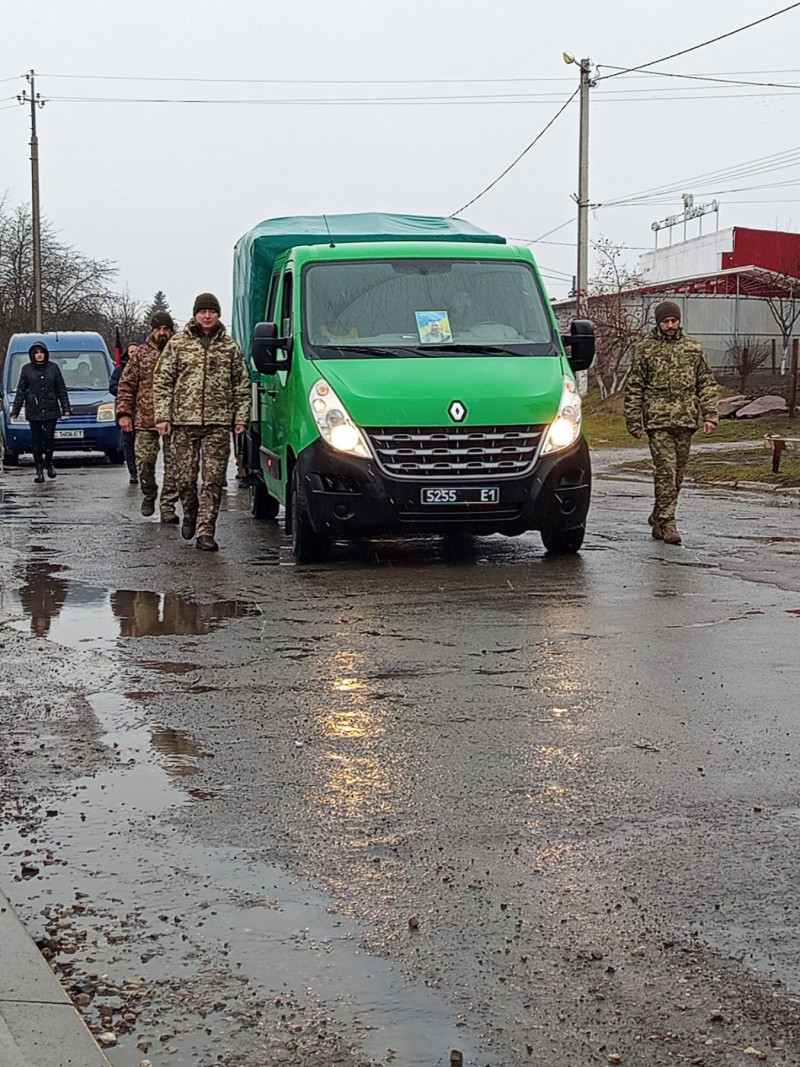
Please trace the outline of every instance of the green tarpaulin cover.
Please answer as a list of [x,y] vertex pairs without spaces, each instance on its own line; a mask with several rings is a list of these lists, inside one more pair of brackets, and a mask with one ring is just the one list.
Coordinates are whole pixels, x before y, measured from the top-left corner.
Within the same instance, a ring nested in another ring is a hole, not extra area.
[[234,300],[232,332],[248,357],[254,325],[264,318],[269,283],[275,259],[294,246],[329,244],[332,238],[335,244],[371,241],[438,241],[492,243],[505,243],[505,239],[482,230],[461,219],[380,213],[360,213],[322,216],[298,216],[265,220],[254,227],[237,242],[234,252],[233,294]]

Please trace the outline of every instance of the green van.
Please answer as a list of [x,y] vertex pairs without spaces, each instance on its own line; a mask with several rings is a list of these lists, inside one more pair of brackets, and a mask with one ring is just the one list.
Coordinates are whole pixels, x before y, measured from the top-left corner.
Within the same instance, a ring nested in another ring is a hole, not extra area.
[[334,540],[362,537],[411,536],[429,533],[518,534],[536,528],[550,553],[575,553],[582,546],[591,488],[590,458],[582,430],[581,403],[573,372],[589,367],[595,351],[591,323],[574,321],[569,335],[561,337],[531,252],[457,219],[378,214],[276,218],[259,224],[240,239],[235,248],[233,333],[251,362],[253,381],[252,419],[245,441],[245,462],[251,486],[251,511],[256,518],[275,518],[282,503],[297,561],[325,559]]

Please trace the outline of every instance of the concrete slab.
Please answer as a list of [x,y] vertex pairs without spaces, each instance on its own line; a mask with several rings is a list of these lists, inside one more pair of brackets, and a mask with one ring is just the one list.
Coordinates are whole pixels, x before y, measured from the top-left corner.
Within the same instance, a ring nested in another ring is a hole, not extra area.
[[0,1064],[4,1067],[109,1067],[109,1062],[97,1045],[84,1022],[13,910],[6,897],[0,892],[0,1040]]

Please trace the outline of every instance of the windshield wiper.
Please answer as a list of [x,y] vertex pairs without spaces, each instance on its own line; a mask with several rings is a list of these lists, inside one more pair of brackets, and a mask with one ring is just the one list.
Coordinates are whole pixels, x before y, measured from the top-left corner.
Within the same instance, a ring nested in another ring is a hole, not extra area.
[[434,356],[438,351],[453,352],[461,352],[477,354],[499,354],[512,355],[520,354],[507,346],[486,344],[479,342],[470,343],[448,342],[439,342],[434,344],[417,347],[416,351],[420,354],[426,356]]
[[324,350],[334,350],[341,353],[346,354],[351,352],[363,354],[401,357],[405,351],[413,351],[413,348],[407,350],[400,346],[395,347],[360,345],[351,345],[332,346],[324,346]]

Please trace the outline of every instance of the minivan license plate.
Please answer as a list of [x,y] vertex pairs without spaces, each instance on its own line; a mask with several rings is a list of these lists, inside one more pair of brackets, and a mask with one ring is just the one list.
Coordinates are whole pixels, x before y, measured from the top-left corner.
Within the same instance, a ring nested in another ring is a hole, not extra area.
[[500,500],[500,492],[499,487],[460,487],[425,487],[420,490],[420,502],[425,505],[448,505],[472,503],[487,505],[498,504]]
[[63,430],[56,430],[54,435],[56,439],[83,439],[83,430],[71,430],[65,429]]

